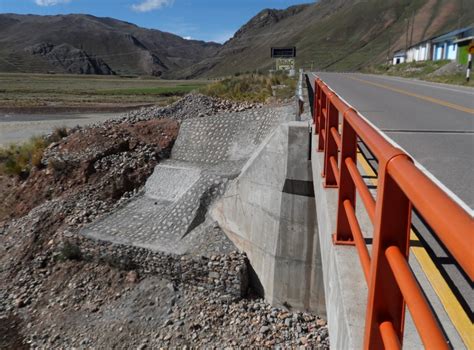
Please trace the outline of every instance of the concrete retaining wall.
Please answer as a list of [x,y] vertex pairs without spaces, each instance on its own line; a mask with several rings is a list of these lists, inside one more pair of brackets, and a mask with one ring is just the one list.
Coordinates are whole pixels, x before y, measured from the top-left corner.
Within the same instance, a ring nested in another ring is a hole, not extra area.
[[325,314],[325,307],[322,280],[320,253],[314,197],[312,186],[312,176],[311,163],[308,159],[308,130],[306,122],[291,122],[280,126],[268,137],[242,170],[241,175],[230,184],[222,199],[218,201],[212,210],[212,215],[233,242],[241,249],[245,251],[256,274],[266,300],[273,304],[279,305],[284,304],[299,309],[313,310],[321,314]]

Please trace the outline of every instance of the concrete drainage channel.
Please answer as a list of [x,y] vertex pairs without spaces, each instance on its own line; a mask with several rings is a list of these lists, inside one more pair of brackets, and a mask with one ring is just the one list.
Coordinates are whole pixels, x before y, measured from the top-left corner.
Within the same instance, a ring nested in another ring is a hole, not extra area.
[[311,167],[307,159],[308,147],[307,122],[289,122],[295,119],[294,107],[270,108],[184,120],[170,159],[158,165],[146,184],[144,193],[116,212],[84,229],[83,234],[91,238],[171,253],[207,255],[218,252],[223,253],[238,249],[246,252],[254,273],[253,286],[263,294],[268,302],[298,309],[316,311],[320,316],[325,314],[324,296],[322,282]]

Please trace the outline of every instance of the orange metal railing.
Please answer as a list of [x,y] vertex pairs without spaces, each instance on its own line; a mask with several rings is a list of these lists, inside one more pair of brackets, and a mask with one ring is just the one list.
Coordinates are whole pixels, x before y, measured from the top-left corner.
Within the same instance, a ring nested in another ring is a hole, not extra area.
[[[338,203],[336,231],[333,236],[334,244],[355,245],[369,289],[364,344],[365,349],[395,349],[402,347],[406,304],[411,314],[422,341],[427,348],[444,349],[448,346],[437,320],[424,296],[408,263],[412,207],[418,211],[464,270],[472,281],[474,274],[474,265],[470,248],[474,226],[472,217],[419,169],[405,152],[395,147],[321,80],[317,78],[314,85],[313,120],[315,131],[318,135],[317,150],[324,153],[324,185],[328,188],[338,188]],[[378,182],[376,199],[371,193],[357,167],[358,140],[362,141],[378,161]],[[369,253],[355,210],[357,192],[374,227],[372,253]],[[338,131],[342,121],[342,132]]]

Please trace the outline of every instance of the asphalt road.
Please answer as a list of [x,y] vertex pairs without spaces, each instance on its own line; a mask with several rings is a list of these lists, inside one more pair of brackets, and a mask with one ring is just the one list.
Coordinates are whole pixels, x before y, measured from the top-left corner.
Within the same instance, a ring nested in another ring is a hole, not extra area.
[[393,77],[343,73],[316,73],[323,81],[409,153],[432,174],[471,208],[474,207],[474,88],[433,83]]

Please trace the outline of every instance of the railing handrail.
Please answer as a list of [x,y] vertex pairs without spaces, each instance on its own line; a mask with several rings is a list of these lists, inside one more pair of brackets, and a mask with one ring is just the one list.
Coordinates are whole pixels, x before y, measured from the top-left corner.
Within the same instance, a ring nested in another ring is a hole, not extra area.
[[[324,152],[324,167],[322,175],[325,179],[325,187],[339,188],[336,232],[333,237],[334,244],[356,245],[369,289],[364,343],[366,348],[376,348],[397,344],[402,345],[403,338],[405,302],[409,308],[425,346],[447,348],[444,336],[408,264],[412,205],[417,210],[469,277],[474,280],[474,266],[472,262],[471,245],[474,226],[472,217],[441,188],[417,167],[406,152],[396,147],[324,82],[316,77],[314,84],[312,113],[315,134],[319,134],[316,150]],[[376,199],[372,196],[357,167],[357,138],[362,141],[379,162],[379,181]],[[355,211],[356,191],[360,195],[369,217],[374,225],[374,236],[372,256],[369,255]],[[342,114],[342,133],[339,133],[339,118]]]
[[419,169],[414,164],[402,159],[397,159],[389,164],[388,171],[393,177],[407,195],[414,206],[440,239],[459,264],[472,280],[474,279],[474,263],[471,258],[472,250],[472,246],[466,243],[473,243],[471,235],[471,241],[468,240],[468,235],[473,233],[473,220],[471,216]]

